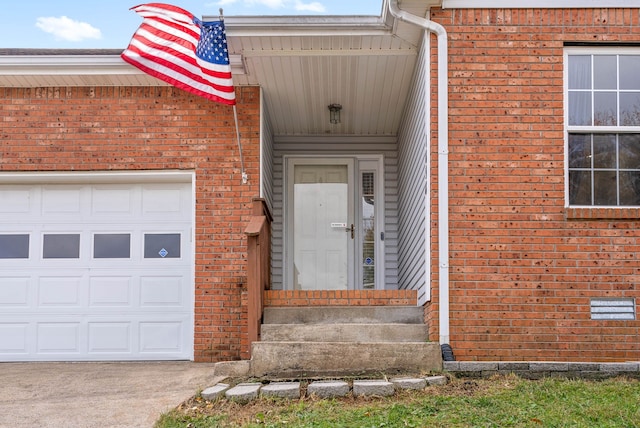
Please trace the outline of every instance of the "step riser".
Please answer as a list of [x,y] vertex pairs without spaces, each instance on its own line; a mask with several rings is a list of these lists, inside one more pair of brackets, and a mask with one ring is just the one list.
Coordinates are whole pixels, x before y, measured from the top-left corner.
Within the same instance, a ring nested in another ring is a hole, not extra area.
[[418,324],[318,324],[314,325],[298,324],[262,324],[261,341],[268,341],[348,342],[426,342],[428,338],[428,326]]
[[380,306],[376,307],[268,307],[264,309],[263,324],[324,324],[347,323],[376,323],[423,324],[424,315],[423,308],[415,306],[385,307]]
[[251,371],[254,376],[276,378],[289,378],[323,376],[348,376],[379,372],[390,373],[417,373],[442,370],[440,347],[437,343],[424,343],[406,342],[401,344],[395,343],[347,343],[325,342],[262,342],[253,342],[252,351]]

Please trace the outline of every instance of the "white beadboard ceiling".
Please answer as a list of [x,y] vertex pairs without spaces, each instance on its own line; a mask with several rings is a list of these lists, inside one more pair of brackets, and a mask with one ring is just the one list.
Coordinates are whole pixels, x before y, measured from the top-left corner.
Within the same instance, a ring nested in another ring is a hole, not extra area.
[[[392,136],[397,133],[403,108],[415,66],[423,32],[414,26],[391,19],[384,6],[380,17],[229,17],[225,18],[235,86],[257,85],[262,86],[275,137],[308,136]],[[0,54],[0,87],[163,85],[160,81],[145,75],[121,60],[118,51],[65,51],[1,49]],[[404,0],[399,4],[402,9],[423,17],[436,0]],[[329,124],[328,104],[337,103],[343,106],[340,125]]]

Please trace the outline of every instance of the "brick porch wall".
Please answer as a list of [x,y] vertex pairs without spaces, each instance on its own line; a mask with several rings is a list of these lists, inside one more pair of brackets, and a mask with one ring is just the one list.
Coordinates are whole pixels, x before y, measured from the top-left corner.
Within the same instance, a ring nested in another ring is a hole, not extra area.
[[70,88],[0,88],[0,171],[95,171],[194,170],[196,175],[195,326],[195,361],[233,360],[241,358],[241,336],[246,330],[246,311],[242,306],[242,295],[246,287],[246,239],[243,233],[251,211],[251,199],[259,194],[259,91],[257,87],[237,88],[237,104],[245,163],[250,183],[241,184],[239,155],[236,142],[232,107],[205,100],[170,87],[74,87]]
[[324,290],[318,291],[296,290],[268,290],[264,292],[264,305],[276,307],[279,306],[400,306],[411,305],[415,306],[417,303],[417,292],[414,290]]
[[[637,209],[589,210],[565,209],[563,94],[563,48],[565,42],[595,42],[603,46],[617,43],[640,42],[640,9],[590,9],[572,10],[496,9],[432,10],[431,18],[445,26],[449,35],[450,239],[451,343],[458,360],[477,361],[627,361],[640,359],[640,321],[590,321],[590,297],[628,297],[640,299],[640,223]],[[434,188],[432,213],[437,213],[436,89],[436,71],[432,75],[433,178]],[[433,283],[431,309],[438,308],[437,269],[437,246],[433,246]],[[437,335],[437,311],[427,311],[433,335]],[[437,236],[437,216],[433,217],[432,236]],[[436,70],[436,51],[434,42],[432,68]]]

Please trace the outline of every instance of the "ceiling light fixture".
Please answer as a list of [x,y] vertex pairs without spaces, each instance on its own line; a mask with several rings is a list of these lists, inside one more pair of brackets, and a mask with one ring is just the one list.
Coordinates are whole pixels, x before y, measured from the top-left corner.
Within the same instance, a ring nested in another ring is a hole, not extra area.
[[340,104],[329,104],[328,108],[330,112],[330,123],[333,124],[337,124],[341,123],[340,114],[342,107]]

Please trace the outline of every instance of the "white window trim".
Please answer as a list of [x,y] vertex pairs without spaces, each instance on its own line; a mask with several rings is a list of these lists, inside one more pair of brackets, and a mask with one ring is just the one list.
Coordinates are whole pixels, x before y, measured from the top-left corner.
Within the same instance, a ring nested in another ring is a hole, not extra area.
[[564,154],[565,208],[579,208],[598,209],[607,208],[624,209],[635,208],[635,206],[574,205],[569,205],[569,167],[568,158],[569,154],[568,147],[569,133],[613,133],[617,134],[628,133],[640,133],[640,126],[570,126],[568,117],[569,113],[568,80],[568,57],[571,55],[598,55],[602,54],[606,55],[619,54],[623,53],[628,54],[640,55],[640,47],[634,47],[614,46],[608,47],[587,46],[583,47],[565,47],[563,57],[563,94],[564,124]]

